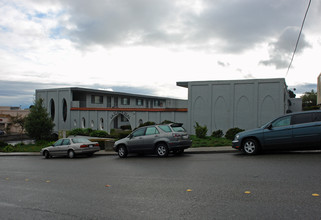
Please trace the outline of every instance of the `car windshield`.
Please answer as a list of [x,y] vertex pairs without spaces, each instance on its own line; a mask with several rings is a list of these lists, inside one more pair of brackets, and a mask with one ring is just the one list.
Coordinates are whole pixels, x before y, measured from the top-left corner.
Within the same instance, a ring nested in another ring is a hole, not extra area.
[[92,141],[87,140],[89,139],[83,138],[73,138],[72,141],[74,143],[89,143]]

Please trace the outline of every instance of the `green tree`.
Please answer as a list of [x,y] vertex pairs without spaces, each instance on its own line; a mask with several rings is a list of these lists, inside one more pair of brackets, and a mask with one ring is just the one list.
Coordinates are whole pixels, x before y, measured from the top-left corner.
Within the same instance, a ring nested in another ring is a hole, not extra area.
[[305,92],[305,94],[300,97],[302,100],[302,108],[304,111],[316,109],[319,109],[319,106],[317,106],[317,94],[312,88],[311,92]]
[[51,133],[52,135],[53,128],[55,125],[47,112],[47,111],[43,106],[43,99],[39,99],[35,101],[34,106],[30,109],[30,113],[29,114],[25,119],[25,123],[24,125],[29,137],[33,138],[37,140],[43,140],[50,139]]
[[296,89],[293,89],[294,91],[290,90],[288,90],[289,96],[291,98],[295,98],[296,96],[296,94],[294,92]]

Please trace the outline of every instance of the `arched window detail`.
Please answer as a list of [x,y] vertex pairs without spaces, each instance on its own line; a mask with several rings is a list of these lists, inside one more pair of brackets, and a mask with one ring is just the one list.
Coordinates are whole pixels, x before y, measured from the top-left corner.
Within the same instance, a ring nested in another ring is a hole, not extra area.
[[67,103],[65,99],[63,99],[63,110],[62,108],[63,112],[62,110],[63,114],[63,121],[66,122],[67,116]]
[[84,128],[86,127],[86,122],[84,117],[83,116],[82,121],[81,127]]
[[50,102],[50,115],[53,122],[55,118],[55,103],[53,99],[51,99]]

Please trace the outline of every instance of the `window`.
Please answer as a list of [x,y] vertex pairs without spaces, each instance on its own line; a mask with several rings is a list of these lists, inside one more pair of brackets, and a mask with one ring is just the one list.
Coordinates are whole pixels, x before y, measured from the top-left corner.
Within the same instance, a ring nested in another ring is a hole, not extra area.
[[82,128],[85,128],[86,126],[86,122],[84,116],[82,119]]
[[121,98],[121,104],[124,105],[130,105],[130,99],[126,97],[122,97],[124,98]]
[[285,116],[287,117],[283,117],[278,119],[272,123],[272,126],[275,127],[289,126],[291,121],[291,116]]
[[120,117],[121,115],[121,122],[128,122],[128,120],[125,116],[121,114]]
[[91,124],[91,128],[94,128],[94,121],[92,119]]
[[77,125],[77,121],[78,120],[74,119],[74,127],[78,126]]
[[63,139],[61,139],[57,141],[54,145],[54,146],[58,146],[62,145]]
[[154,106],[157,107],[163,107],[163,101],[161,100],[154,100]]
[[304,114],[300,114],[294,115],[292,117],[292,124],[299,124],[312,122],[312,114],[308,113]]
[[63,121],[66,122],[67,116],[67,103],[65,99],[63,99]]
[[172,132],[170,127],[167,125],[159,125],[158,127],[162,130],[167,133]]
[[321,113],[317,112],[319,113],[314,113],[313,116],[313,121],[321,121]]
[[136,99],[136,105],[139,106],[143,106],[144,101],[142,100],[144,99]]
[[111,97],[107,97],[107,107],[111,107]]
[[104,119],[102,118],[100,118],[100,130],[103,130],[104,128]]
[[114,107],[118,107],[118,97],[114,97]]
[[55,115],[55,104],[53,99],[51,99],[50,102],[50,113],[52,121],[54,121]]
[[159,133],[159,131],[155,128],[157,127],[150,127],[146,128],[146,135],[160,134]]
[[147,128],[142,128],[140,129],[139,129],[132,133],[133,138],[134,137],[143,136],[145,133],[145,129]]
[[63,139],[63,141],[62,145],[70,145],[70,140],[68,139]]
[[103,96],[92,95],[91,98],[91,103],[94,104],[103,104]]
[[172,127],[173,131],[178,132],[185,132],[186,130],[182,127],[175,127],[177,126],[173,127],[175,126]]

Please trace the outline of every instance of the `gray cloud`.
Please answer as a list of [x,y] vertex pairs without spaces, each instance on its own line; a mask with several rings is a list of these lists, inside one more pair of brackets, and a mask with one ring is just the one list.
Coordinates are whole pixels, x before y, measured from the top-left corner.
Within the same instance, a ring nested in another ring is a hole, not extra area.
[[230,66],[230,63],[227,62],[217,61],[217,64],[223,67],[227,67]]
[[[287,27],[276,41],[269,44],[270,49],[269,52],[269,58],[270,59],[261,61],[260,64],[266,65],[270,65],[274,66],[278,69],[285,68],[289,67],[288,66],[294,50],[299,33],[299,28],[293,27]],[[296,54],[298,54],[302,53],[305,48],[311,47],[311,45],[305,40],[305,36],[302,32],[300,39],[297,50],[296,49]]]
[[63,36],[68,36],[82,47],[93,45],[113,46],[126,45],[156,45],[163,44],[180,45],[195,49],[209,49],[227,53],[237,53],[252,48],[256,45],[279,34],[285,27],[292,26],[297,27],[301,24],[303,15],[307,5],[305,1],[298,0],[290,1],[268,0],[264,1],[250,0],[222,1],[203,0],[204,9],[197,13],[188,5],[189,1],[183,5],[179,1],[165,0],[156,1],[144,0],[96,0],[95,3],[83,0],[60,0],[70,19],[61,21]]

